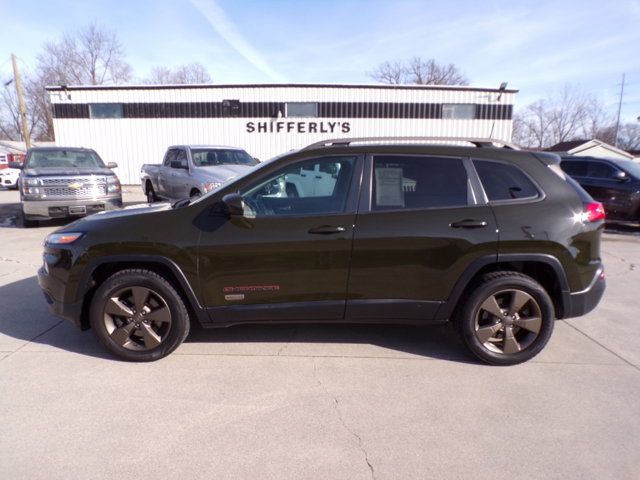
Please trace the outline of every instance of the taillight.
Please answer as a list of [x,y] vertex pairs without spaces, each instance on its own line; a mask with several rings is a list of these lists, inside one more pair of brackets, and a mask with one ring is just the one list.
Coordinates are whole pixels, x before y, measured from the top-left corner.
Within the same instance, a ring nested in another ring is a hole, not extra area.
[[595,222],[600,220],[604,220],[606,215],[603,205],[599,202],[592,202],[585,205],[585,209],[583,213],[583,218],[585,222]]

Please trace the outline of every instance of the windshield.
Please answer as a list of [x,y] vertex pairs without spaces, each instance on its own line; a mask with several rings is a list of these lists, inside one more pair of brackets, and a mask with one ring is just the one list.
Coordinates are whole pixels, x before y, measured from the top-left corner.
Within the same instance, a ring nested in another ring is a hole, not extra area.
[[50,150],[40,150],[31,152],[24,168],[106,168],[100,157],[95,152],[89,151],[84,151],[57,149]]
[[193,162],[196,167],[205,167],[221,165],[236,165],[253,166],[259,163],[246,152],[242,150],[232,149],[226,149],[212,148],[210,149],[204,148],[191,149]]
[[617,163],[618,165],[636,178],[640,179],[640,164],[634,162],[629,160],[618,160]]

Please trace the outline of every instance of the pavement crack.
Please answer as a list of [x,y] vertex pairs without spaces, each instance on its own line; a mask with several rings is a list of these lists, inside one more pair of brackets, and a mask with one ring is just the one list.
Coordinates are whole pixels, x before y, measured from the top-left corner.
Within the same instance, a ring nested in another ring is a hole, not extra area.
[[291,344],[293,340],[296,336],[298,332],[297,328],[293,330],[293,331],[289,337],[286,341],[280,348],[277,352],[276,356],[280,356],[283,351]]
[[0,359],[0,361],[5,360],[14,354],[18,352],[31,343],[46,334],[60,325],[65,321],[60,319],[59,321],[47,329],[36,335],[23,344],[21,346],[4,357]]
[[571,323],[565,319],[565,323],[576,331],[584,336],[622,361],[628,365],[640,371],[640,367],[636,365],[622,356],[600,342]]
[[313,374],[316,381],[321,388],[332,401],[334,410],[339,421],[343,427],[356,441],[356,443],[363,456],[366,463],[369,469],[372,480],[376,480],[375,470],[369,458],[369,456],[364,446],[362,439],[358,433],[348,426],[344,418],[340,407],[340,403],[338,398],[330,393],[318,376],[317,365],[316,359],[313,357]]

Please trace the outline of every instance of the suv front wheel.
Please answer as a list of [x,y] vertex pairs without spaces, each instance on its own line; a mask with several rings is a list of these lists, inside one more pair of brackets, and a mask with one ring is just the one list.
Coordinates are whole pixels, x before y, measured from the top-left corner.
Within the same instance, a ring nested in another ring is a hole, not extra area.
[[116,356],[129,361],[151,361],[159,359],[174,351],[188,335],[190,324],[188,312],[180,295],[166,279],[152,271],[140,269],[130,269],[117,272],[100,285],[96,291],[91,304],[90,323],[101,343]]
[[532,278],[516,272],[496,272],[483,275],[474,286],[466,299],[461,305],[454,319],[463,342],[475,356],[487,363],[497,365],[513,365],[529,360],[542,350],[551,336],[554,325],[554,307],[546,290]]

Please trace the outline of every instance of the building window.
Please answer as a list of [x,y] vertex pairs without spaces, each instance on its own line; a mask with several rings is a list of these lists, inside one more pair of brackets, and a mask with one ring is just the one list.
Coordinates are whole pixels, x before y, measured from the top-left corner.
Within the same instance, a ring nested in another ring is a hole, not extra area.
[[475,104],[442,104],[442,119],[475,119]]
[[90,118],[96,119],[123,118],[123,104],[119,103],[98,103],[96,104],[89,104]]
[[222,117],[240,117],[240,100],[222,100]]
[[285,117],[318,117],[318,103],[314,102],[290,102],[286,104],[286,110]]

